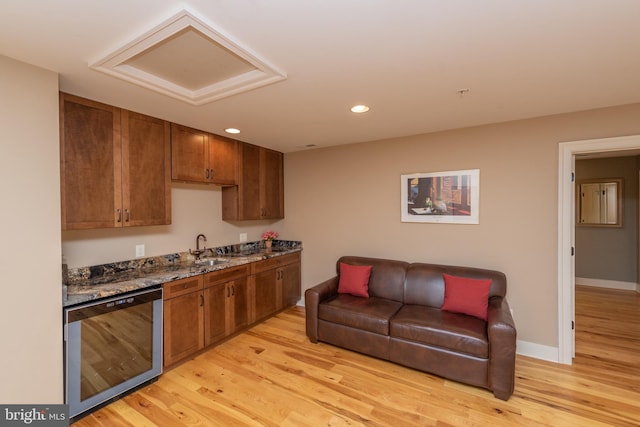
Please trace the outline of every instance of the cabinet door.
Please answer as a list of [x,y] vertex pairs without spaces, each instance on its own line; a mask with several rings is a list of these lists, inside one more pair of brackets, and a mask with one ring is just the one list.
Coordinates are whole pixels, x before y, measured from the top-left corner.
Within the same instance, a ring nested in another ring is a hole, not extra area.
[[114,107],[66,94],[60,93],[61,206],[62,228],[66,230],[113,227],[121,226],[123,217],[121,187],[121,151],[120,128],[120,110]]
[[227,293],[230,294],[227,283],[220,283],[209,287],[204,290],[205,309],[204,312],[204,323],[205,345],[207,346],[220,340],[227,335],[227,298]]
[[238,219],[260,219],[262,208],[261,204],[260,173],[260,148],[250,144],[242,144],[241,153],[242,151],[242,161],[240,177],[238,185],[239,200]]
[[240,328],[245,327],[248,323],[248,284],[249,265],[242,265],[209,273],[204,276],[205,300],[205,344],[209,345],[233,333]]
[[277,285],[276,268],[258,273],[253,276],[254,284],[253,300],[255,321],[258,321],[271,315],[279,309],[279,301],[277,289]]
[[266,219],[277,219],[284,218],[284,196],[283,173],[283,157],[282,153],[267,149],[262,149],[262,178],[261,182],[262,202],[261,218]]
[[201,182],[207,182],[208,164],[208,150],[209,136],[207,133],[183,126],[171,124],[171,142],[172,164],[172,179],[178,181]]
[[248,277],[244,277],[235,280],[229,284],[232,290],[231,292],[232,312],[233,316],[232,321],[232,327],[230,333],[234,332],[249,325],[249,308],[248,285]]
[[238,150],[239,155],[238,164],[238,186],[223,188],[222,195],[223,220],[244,220],[277,219],[284,218],[283,154],[279,152],[267,149],[250,144],[240,142]]
[[158,225],[171,224],[170,151],[170,124],[165,121],[136,113],[123,110],[121,118],[122,128],[122,166],[123,188],[123,226]]
[[279,268],[277,272],[282,291],[282,301],[281,308],[283,308],[295,305],[301,297],[301,268],[300,263],[295,263]]
[[201,290],[167,300],[165,300],[163,305],[164,311],[163,315],[164,337],[164,366],[170,365],[195,353],[204,347],[203,314],[203,295]]
[[209,157],[210,179],[212,183],[223,185],[235,185],[237,181],[237,141],[230,139],[214,135],[209,135]]

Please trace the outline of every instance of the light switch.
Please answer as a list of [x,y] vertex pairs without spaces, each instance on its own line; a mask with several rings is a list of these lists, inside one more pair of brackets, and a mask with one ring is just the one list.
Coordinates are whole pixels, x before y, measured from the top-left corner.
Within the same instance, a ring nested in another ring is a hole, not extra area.
[[145,245],[143,244],[139,244],[141,245],[136,245],[135,249],[136,255],[136,257],[141,257],[145,256]]
[[242,242],[246,242],[247,240],[247,233],[240,233],[239,241],[242,243]]

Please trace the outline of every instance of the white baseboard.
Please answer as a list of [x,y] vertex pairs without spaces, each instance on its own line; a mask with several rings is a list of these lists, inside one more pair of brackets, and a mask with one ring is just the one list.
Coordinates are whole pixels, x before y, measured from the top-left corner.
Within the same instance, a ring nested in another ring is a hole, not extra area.
[[556,363],[559,363],[559,349],[556,347],[547,346],[529,342],[520,340],[517,340],[517,346],[516,350],[517,354],[535,358],[545,360]]
[[640,284],[632,282],[617,281],[611,280],[588,278],[576,277],[575,280],[576,285],[580,285],[613,289],[623,290],[627,290],[640,291]]

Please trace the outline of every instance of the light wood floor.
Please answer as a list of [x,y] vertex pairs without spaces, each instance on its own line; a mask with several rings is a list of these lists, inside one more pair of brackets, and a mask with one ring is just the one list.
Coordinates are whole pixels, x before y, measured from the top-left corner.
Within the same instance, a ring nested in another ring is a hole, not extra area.
[[573,366],[561,365],[521,356],[516,359],[516,393],[506,402],[495,399],[490,392],[449,381],[325,344],[311,344],[304,334],[304,311],[300,308],[290,309],[180,366],[166,373],[155,383],[76,422],[73,427],[96,426],[413,426],[640,426],[640,296],[633,292],[579,287],[576,292],[577,320],[576,342],[577,354]]

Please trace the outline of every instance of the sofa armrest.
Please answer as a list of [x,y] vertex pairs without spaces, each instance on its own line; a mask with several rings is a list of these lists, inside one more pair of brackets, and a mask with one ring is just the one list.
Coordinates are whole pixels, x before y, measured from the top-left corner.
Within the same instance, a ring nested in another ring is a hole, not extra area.
[[490,346],[490,355],[488,379],[488,385],[496,397],[506,401],[514,391],[515,373],[516,339],[517,333],[507,300],[501,297],[494,297],[490,299],[488,311],[488,335]]
[[306,327],[306,333],[312,343],[316,343],[318,340],[318,318],[319,304],[323,301],[337,294],[338,284],[338,277],[336,276],[310,288],[305,291],[305,305]]

